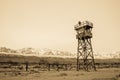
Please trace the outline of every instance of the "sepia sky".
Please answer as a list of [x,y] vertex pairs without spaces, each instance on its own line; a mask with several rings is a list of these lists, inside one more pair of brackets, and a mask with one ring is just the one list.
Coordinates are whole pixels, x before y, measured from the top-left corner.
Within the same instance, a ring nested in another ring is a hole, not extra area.
[[77,50],[77,46],[76,33],[74,29],[74,24],[75,26],[80,19],[82,21],[87,20],[93,22],[94,26],[93,30],[93,34],[92,43],[94,52],[98,53],[103,52],[107,52],[107,53],[116,51],[120,51],[120,0],[0,0],[0,46],[2,47],[4,46],[9,48],[16,49],[27,47],[30,47],[42,49],[46,48],[56,50],[61,50],[65,51],[76,52]]

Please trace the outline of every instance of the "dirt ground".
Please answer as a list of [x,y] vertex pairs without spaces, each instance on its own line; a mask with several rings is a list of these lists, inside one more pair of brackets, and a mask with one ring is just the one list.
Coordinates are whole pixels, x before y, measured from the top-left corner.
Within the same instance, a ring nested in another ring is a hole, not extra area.
[[1,71],[0,74],[0,80],[120,80],[120,68],[107,68],[105,69],[97,69],[97,71],[88,72],[82,71],[58,71],[60,72],[56,71],[36,71],[38,70],[34,71],[35,70],[31,71],[27,71],[29,72],[23,71]]

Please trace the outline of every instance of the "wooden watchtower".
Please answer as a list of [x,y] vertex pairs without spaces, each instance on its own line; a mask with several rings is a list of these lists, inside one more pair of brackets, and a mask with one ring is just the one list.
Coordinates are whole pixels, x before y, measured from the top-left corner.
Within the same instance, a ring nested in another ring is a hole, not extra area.
[[75,29],[77,33],[76,37],[78,40],[77,56],[77,70],[78,72],[81,68],[87,71],[94,70],[96,70],[94,59],[93,51],[91,42],[92,34],[91,32],[93,27],[93,23],[89,22],[90,21],[85,21],[81,22],[79,21],[77,25],[74,26],[74,30]]

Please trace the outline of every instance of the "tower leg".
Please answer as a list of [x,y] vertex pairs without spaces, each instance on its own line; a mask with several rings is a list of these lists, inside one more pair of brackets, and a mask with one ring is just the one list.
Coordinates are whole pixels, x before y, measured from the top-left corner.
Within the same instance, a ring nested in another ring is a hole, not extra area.
[[[91,43],[91,39],[78,39],[78,44],[77,57],[77,71],[79,71],[81,65],[82,67],[85,71],[93,70],[91,69],[96,70],[94,59],[92,47]],[[79,65],[80,65],[80,66],[79,67]]]

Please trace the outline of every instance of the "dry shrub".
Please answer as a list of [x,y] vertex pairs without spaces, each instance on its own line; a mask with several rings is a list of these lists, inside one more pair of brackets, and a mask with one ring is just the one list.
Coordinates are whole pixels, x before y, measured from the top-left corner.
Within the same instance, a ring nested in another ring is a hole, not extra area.
[[114,77],[112,78],[95,78],[91,80],[118,80],[118,79]]
[[59,76],[68,76],[68,74],[66,73],[60,73]]
[[117,75],[115,76],[119,78],[120,78],[120,74],[119,74]]
[[79,73],[81,74],[77,74],[74,76],[80,76],[85,74],[83,73]]
[[11,72],[9,73],[7,74],[14,77],[15,76],[21,75],[21,72]]
[[39,73],[39,71],[34,70],[30,70],[31,75],[33,73]]
[[114,72],[119,72],[120,70],[114,70]]
[[116,79],[120,79],[120,74],[118,74],[117,76],[116,74]]
[[6,71],[4,74],[5,75],[7,75]]

